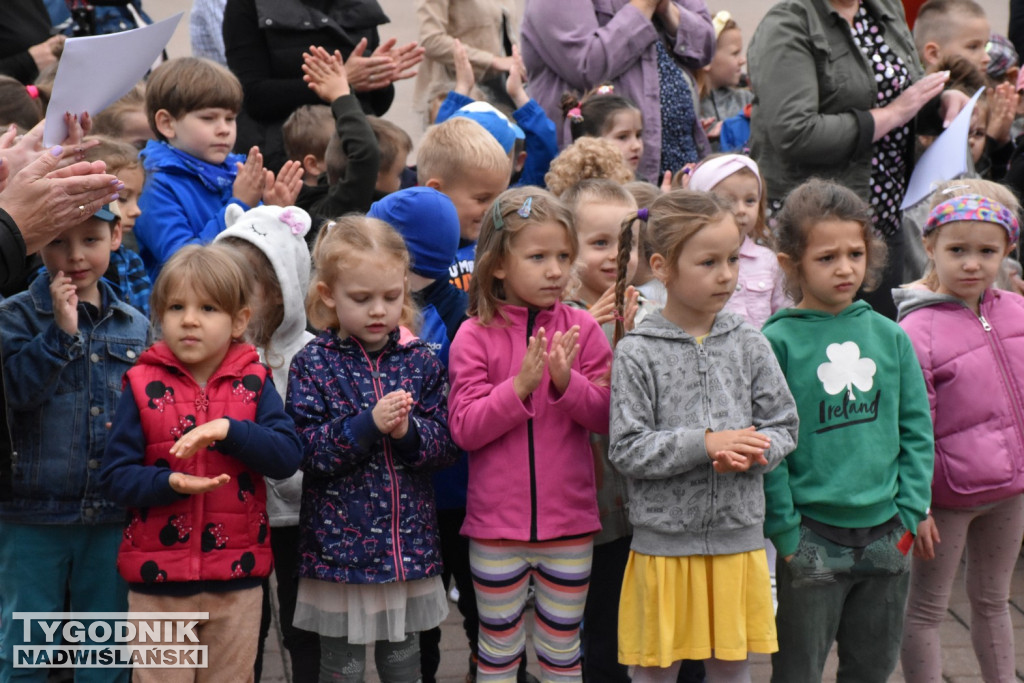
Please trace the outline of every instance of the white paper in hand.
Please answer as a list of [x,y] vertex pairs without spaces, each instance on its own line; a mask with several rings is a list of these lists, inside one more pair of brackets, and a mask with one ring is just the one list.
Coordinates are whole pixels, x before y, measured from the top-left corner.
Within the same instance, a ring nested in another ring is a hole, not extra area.
[[146,73],[168,43],[183,13],[178,14],[148,26],[118,33],[67,39],[55,78],[44,129],[43,144],[49,146],[58,144],[67,137],[67,128],[64,119],[65,112],[97,114],[129,91]]
[[911,176],[901,209],[906,209],[927,198],[935,189],[938,183],[960,177],[968,171],[968,142],[972,112],[978,99],[985,88],[981,87],[973,96],[949,126],[920,157]]

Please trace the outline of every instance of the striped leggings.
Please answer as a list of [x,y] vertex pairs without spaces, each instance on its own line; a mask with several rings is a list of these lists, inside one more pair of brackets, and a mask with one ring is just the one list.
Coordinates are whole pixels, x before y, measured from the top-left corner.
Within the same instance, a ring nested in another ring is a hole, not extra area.
[[526,632],[522,617],[525,608],[530,577],[534,578],[536,604],[533,640],[544,683],[566,683],[582,681],[579,632],[588,588],[593,548],[592,536],[578,539],[539,542],[470,540],[470,563],[480,620],[478,683],[511,682],[516,680],[519,661],[525,650]]

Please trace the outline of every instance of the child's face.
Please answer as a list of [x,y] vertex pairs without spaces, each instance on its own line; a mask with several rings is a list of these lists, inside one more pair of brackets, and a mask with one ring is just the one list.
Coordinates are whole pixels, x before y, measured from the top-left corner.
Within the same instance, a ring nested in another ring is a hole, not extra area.
[[404,153],[400,151],[389,168],[385,169],[382,168],[379,172],[375,189],[382,194],[386,195],[398,191],[401,187],[401,177],[403,172],[407,166],[407,152]]
[[566,227],[557,222],[529,223],[512,238],[509,251],[502,259],[494,274],[495,278],[503,281],[506,302],[513,305],[541,309],[549,308],[561,300],[572,269],[572,258],[571,247]]
[[789,270],[795,265],[803,298],[797,308],[819,310],[836,315],[851,304],[865,277],[867,264],[867,246],[865,242],[863,225],[855,221],[828,219],[814,224],[810,229],[804,254],[799,262],[790,266],[784,255],[783,264]]
[[988,20],[984,17],[969,16],[960,12],[954,12],[948,20],[955,23],[950,39],[944,44],[938,46],[937,61],[952,56],[961,56],[968,60],[983,73],[991,59],[986,50],[990,34],[990,26]]
[[124,189],[119,191],[116,205],[121,227],[125,231],[131,231],[141,211],[138,204],[138,198],[141,193],[145,178],[143,168],[139,165],[134,167],[127,167],[120,170],[116,174],[118,178],[124,185]]
[[134,146],[140,150],[145,147],[146,143],[156,138],[150,126],[144,110],[139,109],[124,113],[122,120],[122,131],[120,139]]
[[628,166],[635,172],[639,165],[643,150],[643,142],[642,138],[643,128],[641,112],[634,109],[623,109],[612,115],[607,131],[602,137],[611,141],[619,148]]
[[[616,202],[601,201],[580,204],[577,210],[576,218],[580,247],[577,263],[580,282],[579,298],[589,305],[594,304],[617,279],[618,239],[623,219],[636,207]],[[635,273],[638,259],[638,222],[634,222],[633,246],[627,267],[626,282],[631,281]]]
[[80,301],[86,301],[98,307],[101,305],[98,282],[109,266],[111,251],[119,248],[121,241],[121,230],[119,226],[108,223],[100,219],[91,217],[78,225],[68,229],[41,249],[40,256],[51,278],[59,272],[70,278]]
[[737,172],[728,177],[713,188],[712,192],[730,202],[737,225],[744,237],[749,236],[756,225],[759,217],[760,201],[760,186],[757,177],[750,172]]
[[977,165],[983,154],[987,137],[986,132],[986,127],[987,115],[984,107],[976,105],[972,112],[970,130],[968,138],[969,149],[973,162]]
[[402,263],[394,257],[375,253],[370,253],[347,262],[334,282],[329,285],[322,281],[317,284],[318,294],[325,305],[335,311],[339,322],[339,336],[354,336],[367,350],[374,351],[383,348],[391,331],[398,327],[403,311],[406,274]]
[[169,298],[165,309],[160,316],[160,324],[164,340],[174,355],[189,371],[198,382],[204,383],[221,364],[233,340],[243,335],[250,319],[250,312],[247,307],[234,316],[220,308],[210,296],[187,285],[177,287]]
[[476,169],[465,174],[457,180],[445,182],[432,179],[426,183],[447,195],[452,201],[458,213],[460,225],[460,238],[465,241],[473,242],[478,239],[484,215],[498,195],[508,188],[510,174],[491,170]]
[[706,226],[689,238],[681,250],[676,263],[672,264],[661,254],[653,254],[651,261],[652,270],[658,279],[665,283],[667,296],[664,311],[665,317],[680,326],[683,330],[695,335],[704,334],[710,329],[718,312],[723,308],[734,291],[738,280],[740,235],[733,215],[725,215],[722,219]]
[[162,133],[173,147],[211,164],[222,164],[231,152],[236,138],[236,112],[226,108],[211,107],[189,112],[176,120],[168,115],[162,123],[159,111],[156,118]]
[[737,27],[722,32],[717,41],[717,46],[714,57],[710,64],[706,67],[712,88],[735,87],[739,85],[743,69],[746,63],[743,53],[743,44],[741,32]]
[[1005,229],[998,224],[976,221],[958,221],[941,226],[933,239],[926,239],[925,246],[928,256],[934,262],[935,272],[939,282],[938,293],[952,296],[967,302],[969,306],[976,307],[982,293],[995,282],[1003,259],[1009,251],[1008,237]]

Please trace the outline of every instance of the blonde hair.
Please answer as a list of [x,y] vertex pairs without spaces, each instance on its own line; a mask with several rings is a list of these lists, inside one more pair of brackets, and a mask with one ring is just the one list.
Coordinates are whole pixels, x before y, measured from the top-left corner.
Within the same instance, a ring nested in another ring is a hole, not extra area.
[[145,95],[146,115],[150,127],[159,140],[167,140],[157,129],[155,117],[158,110],[166,110],[176,120],[191,112],[213,107],[226,109],[237,113],[242,107],[243,93],[241,83],[235,75],[225,67],[208,59],[192,57],[179,57],[163,63],[152,72],[147,83]]
[[84,155],[86,161],[103,160],[106,166],[106,172],[117,176],[119,171],[127,169],[137,169],[142,170],[142,163],[138,156],[138,151],[133,145],[118,139],[97,135],[85,137],[85,141],[99,140],[99,144],[86,150]]
[[642,211],[631,213],[623,222],[619,235],[615,305],[619,313],[614,340],[618,341],[624,333],[622,318],[625,300],[627,266],[632,248],[634,222],[640,220],[647,224],[643,236],[652,254],[660,254],[668,264],[670,276],[675,277],[679,256],[687,241],[701,230],[727,216],[732,216],[731,205],[714,194],[682,189],[678,189],[659,196],[646,211],[648,217],[644,220]]
[[95,134],[119,139],[123,137],[125,132],[125,116],[132,112],[146,113],[145,91],[145,85],[140,82],[120,98],[97,114],[93,120],[93,130]]
[[555,196],[560,196],[571,187],[581,181],[590,178],[605,178],[621,184],[634,180],[634,173],[626,163],[620,150],[613,142],[602,138],[592,137],[581,137],[566,148],[553,160],[544,179],[547,187]]
[[476,171],[503,173],[511,176],[512,163],[509,155],[502,146],[483,126],[465,117],[453,117],[428,129],[422,139],[417,152],[417,182],[424,186],[430,178],[449,183],[470,179]]
[[[500,308],[505,299],[503,282],[493,275],[509,254],[514,237],[529,225],[553,222],[565,227],[570,247],[570,261],[575,261],[578,253],[578,239],[572,215],[568,207],[550,192],[536,186],[525,186],[507,190],[496,198],[494,203],[484,216],[477,245],[474,271],[469,288],[469,316],[476,316],[482,325],[489,325],[497,314],[505,318]],[[529,216],[524,218],[519,212],[530,199]],[[498,216],[501,220],[500,227],[494,223]]]
[[[939,185],[931,196],[929,211],[950,198],[970,194],[982,196],[1002,204],[1020,219],[1021,205],[1013,191],[999,183],[978,178],[962,178],[947,181]],[[919,282],[934,292],[940,284],[934,265],[934,260],[930,258],[926,270]],[[942,228],[940,227],[922,238],[924,243],[933,249],[938,235]],[[1007,288],[1003,279],[1006,274],[1001,266],[997,286],[1001,289]]]
[[155,323],[163,317],[174,293],[184,290],[191,290],[207,297],[233,318],[248,307],[251,294],[248,277],[229,247],[217,244],[193,245],[182,247],[164,264],[153,286],[150,301],[151,318]]
[[[341,330],[336,311],[328,306],[321,298],[318,287],[321,282],[331,289],[347,265],[369,254],[381,254],[393,258],[401,264],[404,272],[409,270],[410,257],[404,241],[399,232],[386,222],[358,214],[350,214],[327,223],[320,231],[312,251],[314,269],[306,299],[306,312],[310,324],[317,329],[333,329],[341,336],[346,336],[345,331]],[[404,278],[403,309],[399,324],[414,330],[418,328],[416,307],[412,300],[408,278]]]

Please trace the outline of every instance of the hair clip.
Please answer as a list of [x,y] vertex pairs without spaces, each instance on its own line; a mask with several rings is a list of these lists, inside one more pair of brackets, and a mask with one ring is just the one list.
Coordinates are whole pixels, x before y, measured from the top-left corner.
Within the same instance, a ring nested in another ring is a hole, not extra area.
[[637,218],[647,223],[649,216],[649,208],[641,208],[637,210]]
[[324,229],[329,231],[330,230],[334,228],[337,224],[335,221],[329,221],[324,227]]
[[580,106],[576,106],[567,111],[567,117],[574,123],[578,123],[583,121],[583,117],[582,112]]
[[610,84],[606,84],[600,86],[596,88],[596,94],[601,95],[607,95],[614,94],[614,85]]
[[532,196],[527,198],[516,212],[521,218],[526,219],[530,217],[532,209]]
[[505,224],[502,216],[500,200],[495,200],[492,210],[492,218],[495,230],[498,231],[503,229]]
[[25,86],[26,91],[32,99],[39,99],[40,93],[38,87],[30,84]]
[[959,185],[953,185],[945,188],[940,192],[944,195],[947,195],[959,190],[967,190],[971,187],[965,184],[961,184]]
[[712,24],[715,31],[716,39],[720,36],[725,27],[732,18],[730,13],[726,10],[722,10],[716,13],[712,19]]

